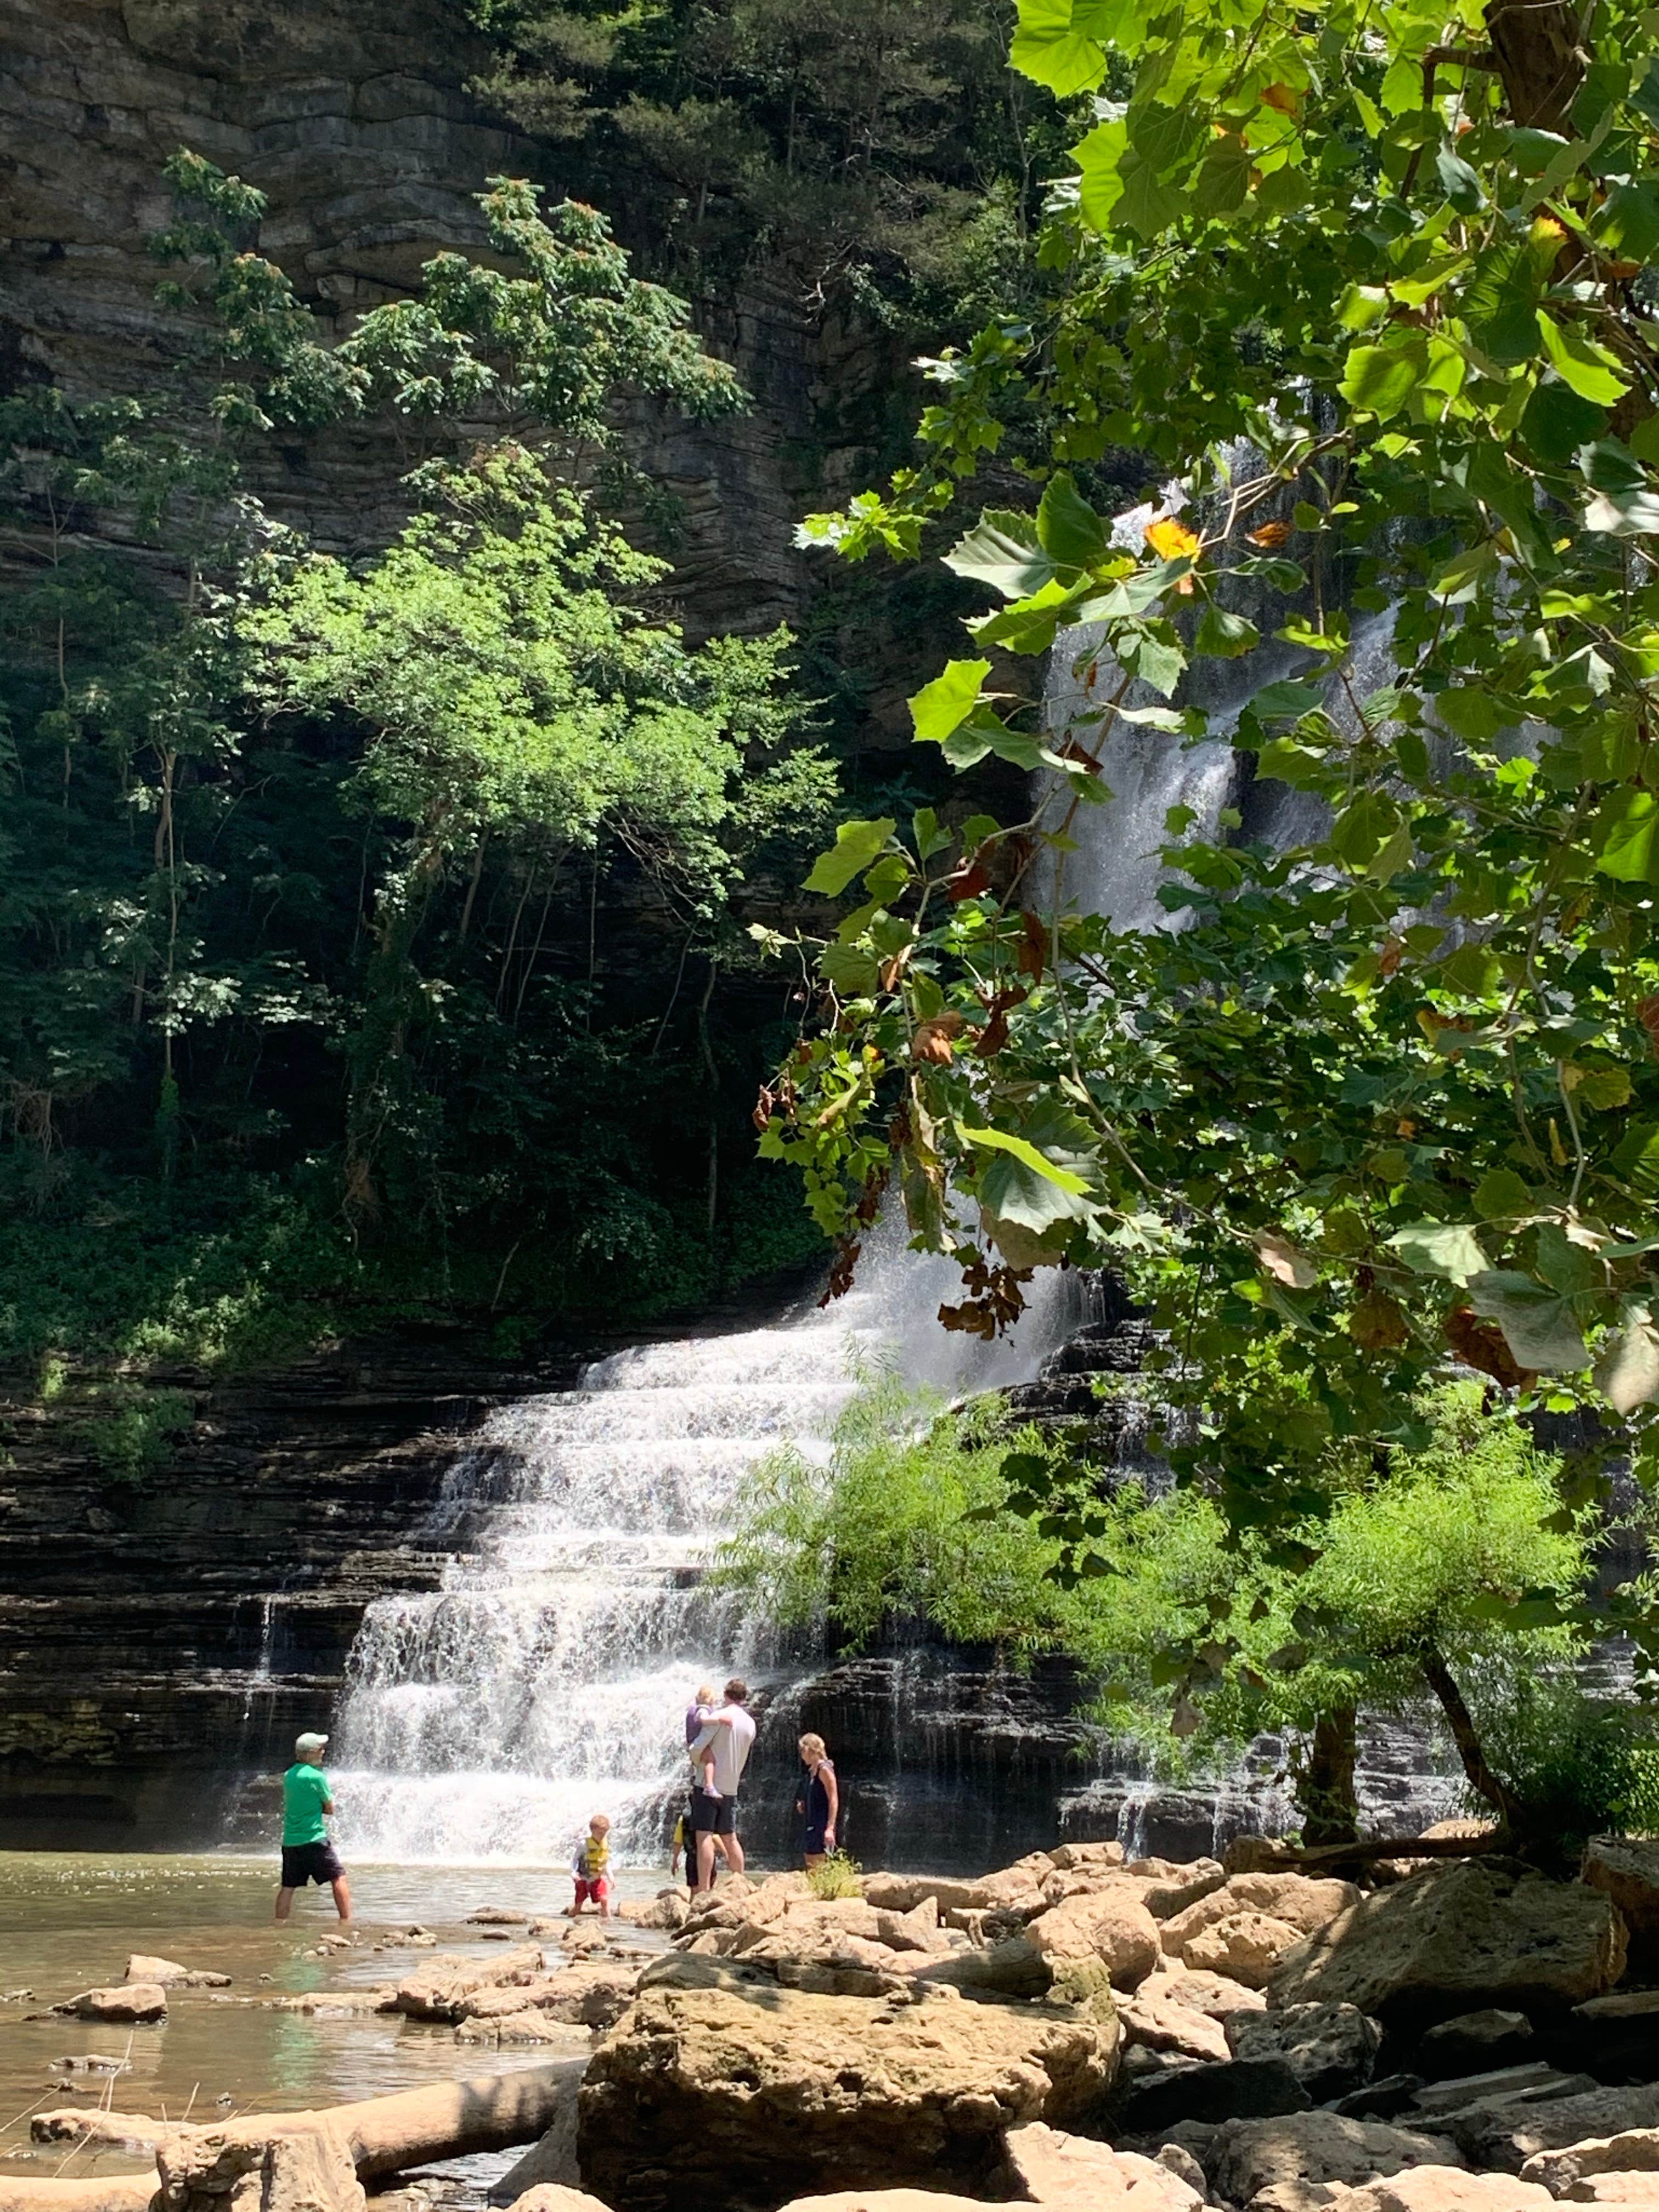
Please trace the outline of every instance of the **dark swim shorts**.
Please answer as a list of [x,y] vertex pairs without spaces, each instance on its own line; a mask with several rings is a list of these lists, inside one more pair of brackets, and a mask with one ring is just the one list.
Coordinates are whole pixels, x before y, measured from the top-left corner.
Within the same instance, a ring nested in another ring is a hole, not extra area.
[[301,1888],[312,1882],[322,1887],[343,1877],[344,1870],[332,1844],[325,1840],[300,1846],[282,1848],[281,1886],[285,1888]]
[[712,1797],[701,1788],[694,1788],[691,1794],[691,1815],[693,1829],[697,1832],[712,1832],[722,1835],[734,1835],[737,1828],[737,1800],[731,1796]]
[[805,1835],[804,1850],[806,1855],[823,1855],[827,1851],[826,1835],[827,1823],[807,1826]]

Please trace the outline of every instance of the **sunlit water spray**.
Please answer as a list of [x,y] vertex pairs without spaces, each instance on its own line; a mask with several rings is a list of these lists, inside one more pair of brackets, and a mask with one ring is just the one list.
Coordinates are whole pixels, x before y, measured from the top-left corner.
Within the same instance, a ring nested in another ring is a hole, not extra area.
[[940,1330],[937,1306],[960,1291],[954,1267],[903,1249],[900,1225],[878,1231],[855,1290],[825,1310],[809,1305],[773,1328],[632,1348],[593,1364],[577,1389],[524,1400],[492,1415],[451,1472],[418,1546],[454,1551],[438,1590],[380,1599],[368,1610],[353,1649],[337,1740],[342,1842],[360,1857],[538,1862],[569,1850],[594,1811],[610,1814],[613,1847],[625,1862],[656,1859],[685,1774],[683,1715],[698,1685],[737,1673],[786,1693],[811,1656],[783,1646],[732,1595],[704,1587],[703,1569],[730,1521],[743,1478],[770,1451],[786,1443],[822,1459],[860,1370],[881,1363],[945,1395],[1029,1378],[1066,1324],[1073,1285],[1051,1274],[1012,1339],[989,1347]]

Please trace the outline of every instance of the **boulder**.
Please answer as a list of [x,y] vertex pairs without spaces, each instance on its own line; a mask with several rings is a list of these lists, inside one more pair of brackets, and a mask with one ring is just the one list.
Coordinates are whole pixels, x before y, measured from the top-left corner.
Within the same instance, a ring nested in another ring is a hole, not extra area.
[[1430,2029],[1419,2044],[1416,2063],[1419,2072],[1431,2080],[1442,2080],[1475,2073],[1524,2058],[1534,2039],[1533,2026],[1523,2013],[1488,2006],[1475,2011],[1457,2014]]
[[1562,2073],[1545,2062],[1534,2060],[1478,2075],[1427,2083],[1419,2087],[1413,2102],[1419,2113],[1432,2115],[1460,2112],[1477,2105],[1490,2105],[1522,2100],[1530,2103],[1593,2091],[1601,2086],[1587,2075]]
[[986,1877],[972,1881],[878,1873],[863,1876],[860,1887],[866,1904],[906,1914],[930,1899],[942,1915],[950,1910],[968,1911],[1016,1910],[1029,1917],[1043,1908],[1042,1884],[1055,1869],[1055,1862],[1048,1853],[1037,1852]]
[[1162,1939],[1164,1949],[1172,1955],[1188,1959],[1187,1945],[1204,1932],[1232,1916],[1246,1912],[1264,1915],[1304,1936],[1319,1929],[1358,1902],[1359,1893],[1352,1884],[1338,1881],[1313,1879],[1294,1873],[1247,1873],[1232,1875],[1221,1884],[1210,1886],[1193,1902],[1164,1920]]
[[1583,1881],[1608,1896],[1629,1929],[1632,1951],[1647,1960],[1659,1951],[1659,1839],[1600,1838],[1592,1841],[1587,1848],[1583,1869]]
[[517,2212],[609,2212],[599,2201],[574,2185],[542,2181],[513,2198],[501,2200],[513,2205]]
[[1563,2022],[1553,2027],[1552,2040],[1559,2057],[1584,2067],[1606,2081],[1642,2081],[1655,2072],[1654,2053],[1659,2050],[1659,1988],[1642,1990],[1616,1991],[1577,2006]]
[[1115,1878],[1110,1885],[1071,1896],[1030,1921],[1023,1939],[1048,1963],[1053,1980],[1060,1983],[1074,1967],[1097,1960],[1114,1987],[1132,1990],[1146,1979],[1159,1955],[1159,1928],[1131,1882]]
[[1568,2201],[1641,2208],[1641,2212],[1651,2212],[1659,2206],[1659,2174],[1643,2172],[1613,2172],[1589,2177],[1573,2185],[1567,2193]]
[[145,1954],[131,1954],[127,1960],[124,1979],[126,1984],[146,1984],[162,1987],[225,1988],[232,1985],[232,1977],[227,1973],[209,1970],[191,1969],[166,1959]]
[[1537,2153],[1565,2148],[1588,2139],[1659,2126],[1659,2083],[1634,2087],[1597,2089],[1577,2094],[1529,2101],[1526,2096],[1473,2106],[1449,2116],[1443,2124],[1474,2164],[1517,2175]]
[[1301,2083],[1316,2105],[1349,2094],[1370,2081],[1383,2035],[1380,2025],[1352,2006],[1335,2002],[1296,2005],[1279,2012],[1243,2012],[1226,2022],[1224,2034],[1232,2054],[1241,2059],[1282,2057]]
[[1472,1860],[1428,1868],[1397,1885],[1374,1892],[1291,1949],[1279,1962],[1268,1984],[1271,2002],[1280,2006],[1320,1999],[1352,2003],[1391,2026],[1425,2026],[1468,2009],[1472,1998],[1516,2009],[1577,2003],[1603,1993],[1624,1968],[1626,1940],[1624,1923],[1608,1899],[1597,1891],[1487,1860]]
[[466,1915],[466,1924],[484,1927],[527,1927],[532,1917],[528,1912],[497,1906],[484,1906]]
[[983,2191],[1000,2168],[1006,2130],[1024,2121],[1073,2122],[1097,2108],[1116,2069],[1117,2023],[1043,2008],[937,2001],[895,2007],[781,1989],[736,1992],[643,1988],[633,2007],[592,2057],[580,2095],[578,2142],[583,2183],[619,2212],[659,2212],[699,2196],[738,2212],[769,2212],[793,2197],[834,2183],[853,2187],[910,2184]]
[[1118,2008],[1127,2046],[1144,2047],[1200,2061],[1224,2062],[1234,2055],[1221,2022],[1205,2013],[1174,2002],[1154,1992],[1156,1985],[1143,1984],[1139,1993],[1123,1999]]
[[398,1984],[394,2008],[410,2017],[453,2023],[468,2015],[471,2000],[489,1989],[527,1986],[540,1978],[544,1967],[540,1948],[532,1946],[506,1952],[489,1960],[471,1960],[447,1954],[436,1956]]
[[1115,2113],[1121,2131],[1128,2135],[1156,2136],[1184,2120],[1208,2123],[1306,2112],[1311,2100],[1289,2066],[1279,2057],[1191,2065],[1167,2064],[1165,2069],[1139,2081],[1120,2097]]
[[1240,1911],[1218,1920],[1187,1941],[1180,1954],[1189,1968],[1219,1973],[1254,1989],[1267,1989],[1278,1962],[1303,1939],[1292,1924],[1257,1911]]
[[1122,1844],[1115,1840],[1096,1841],[1061,1844],[1048,1855],[1054,1866],[1064,1871],[1084,1869],[1111,1870],[1123,1867],[1125,1855]]
[[1607,2136],[1589,2138],[1560,2148],[1534,2154],[1523,2163],[1521,2178],[1525,2181],[1538,2183],[1557,2197],[1569,2196],[1576,2183],[1602,2173],[1638,2172],[1659,2173],[1659,2128],[1639,2128]]
[[1507,2177],[1473,2173],[1453,2167],[1420,2166],[1340,2196],[1340,2212],[1553,2212],[1553,2201],[1547,2193]]
[[289,2121],[269,2117],[172,2135],[157,2148],[156,2161],[160,2181],[156,2212],[227,2212],[228,2198],[231,2212],[365,2212],[366,2200],[344,2132],[313,2114],[300,2114]]
[[164,1988],[155,1983],[135,1982],[87,1990],[64,2003],[52,2007],[53,2012],[70,2014],[82,2019],[112,2024],[154,2024],[166,2022],[168,2005]]
[[799,2198],[785,2208],[785,2212],[984,2212],[984,2206],[979,2200],[943,2192],[935,2192],[915,2187],[902,2186],[892,2188],[855,2189]]
[[1269,2188],[1298,2182],[1358,2186],[1418,2166],[1460,2166],[1463,2162],[1455,2146],[1443,2136],[1356,2120],[1326,2112],[1307,2112],[1279,2118],[1229,2121],[1218,2130],[1204,2161],[1212,2185],[1233,2203],[1244,2205]]
[[1266,1996],[1226,1976],[1203,1971],[1178,1969],[1171,1974],[1158,1977],[1146,1993],[1224,2021],[1233,2012],[1266,2009]]
[[1228,1878],[1224,1893],[1240,1909],[1258,1911],[1290,1924],[1304,1934],[1311,1934],[1358,1903],[1361,1892],[1351,1882],[1328,1878],[1315,1878],[1294,1873],[1246,1873]]
[[1137,2154],[1114,2150],[1100,2142],[1073,2136],[1037,2123],[1012,2130],[1007,2137],[1006,2155],[1012,2193],[1018,2200],[1064,2208],[1064,2212],[1200,2212],[1203,2194],[1167,2166]]

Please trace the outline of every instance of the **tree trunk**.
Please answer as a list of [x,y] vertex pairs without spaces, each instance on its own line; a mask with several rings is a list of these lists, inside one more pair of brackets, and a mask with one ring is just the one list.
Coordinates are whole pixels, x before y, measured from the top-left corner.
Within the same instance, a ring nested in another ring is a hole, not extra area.
[[1476,1792],[1493,1807],[1506,1826],[1516,1826],[1519,1806],[1513,1795],[1489,1767],[1467,1703],[1443,1656],[1431,1644],[1419,1654],[1425,1676],[1444,1711],[1467,1778]]
[[1579,38],[1583,11],[1559,0],[1487,0],[1484,18],[1513,121],[1523,127],[1568,134],[1568,118],[1590,60]]
[[1351,1704],[1319,1715],[1298,1782],[1297,1793],[1304,1813],[1303,1833],[1309,1847],[1346,1844],[1357,1840],[1358,1816],[1355,1785],[1357,1752],[1357,1712]]

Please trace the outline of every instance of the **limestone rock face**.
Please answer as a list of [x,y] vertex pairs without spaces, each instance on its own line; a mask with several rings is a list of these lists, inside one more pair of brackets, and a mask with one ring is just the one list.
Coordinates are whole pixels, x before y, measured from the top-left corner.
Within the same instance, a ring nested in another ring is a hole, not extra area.
[[1114,2075],[1119,2040],[1116,2023],[1035,2006],[933,2002],[899,2007],[780,1989],[738,1994],[659,1986],[644,1991],[591,2062],[579,2099],[578,2148],[583,2183],[618,2212],[658,2212],[696,2198],[764,2212],[814,2189],[950,2184],[965,2191],[986,2189],[1000,2166],[1006,2131],[1026,2121],[1075,2122],[1098,2106]]
[[1286,1954],[1267,1984],[1272,2003],[1280,2006],[1319,1999],[1348,2002],[1390,2023],[1427,2025],[1482,2002],[1522,2010],[1534,2004],[1574,2004],[1599,1995],[1618,1978],[1626,1958],[1626,1924],[1608,1899],[1596,1890],[1478,1861],[1426,1869],[1395,1886],[1375,1891]]
[[52,2009],[83,2019],[113,2024],[156,2024],[165,2021],[168,2014],[166,1991],[160,1984],[145,1982],[131,1983],[88,1990]]
[[1274,2118],[1228,2121],[1218,2131],[1204,2162],[1212,2185],[1228,2200],[1242,2206],[1269,2188],[1297,2183],[1334,2184],[1353,2188],[1416,2166],[1461,2166],[1463,2161],[1455,2146],[1443,2137],[1315,2111]]
[[1173,1973],[1159,1977],[1146,1995],[1206,2014],[1214,2020],[1224,2021],[1234,2012],[1266,2009],[1266,1996],[1225,1976],[1204,1971],[1178,1970]]
[[1201,2193],[1167,2166],[1134,2153],[1116,2151],[1095,2140],[1072,2136],[1038,2122],[1012,2130],[1006,2140],[1008,2168],[1018,2197],[1072,2212],[1200,2212]]

